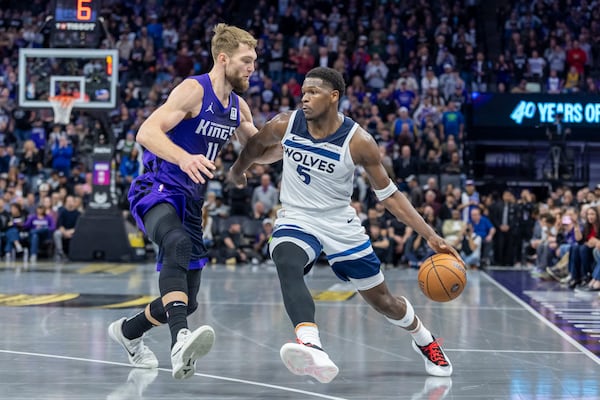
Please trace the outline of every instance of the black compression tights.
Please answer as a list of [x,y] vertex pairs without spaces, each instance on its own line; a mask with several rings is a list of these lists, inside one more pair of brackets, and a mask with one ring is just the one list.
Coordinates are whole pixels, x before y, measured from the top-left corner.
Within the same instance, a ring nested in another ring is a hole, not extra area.
[[160,247],[163,253],[163,263],[159,277],[159,289],[162,296],[174,291],[179,291],[187,294],[187,272],[192,250],[192,242],[173,206],[167,203],[162,203],[155,206],[147,212],[144,218],[144,223],[149,238]]
[[[197,296],[199,292],[202,270],[190,270],[187,275],[188,289],[188,299],[187,314],[190,315],[198,308]],[[162,302],[162,298],[158,297],[150,303],[150,315],[157,321],[164,325],[167,321],[167,316]]]
[[315,322],[315,305],[311,295],[304,281],[304,268],[308,262],[308,256],[300,247],[287,241],[276,246],[272,254],[272,258],[277,268],[282,293],[285,307],[288,314],[294,327],[303,322]]

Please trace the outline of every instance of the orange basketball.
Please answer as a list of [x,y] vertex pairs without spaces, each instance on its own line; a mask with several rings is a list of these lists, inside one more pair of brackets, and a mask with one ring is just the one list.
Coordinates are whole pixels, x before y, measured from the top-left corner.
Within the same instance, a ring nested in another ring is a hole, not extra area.
[[453,255],[442,253],[438,253],[426,259],[421,266],[418,273],[418,278],[419,286],[425,296],[434,301],[439,302],[448,302],[458,297],[462,292],[467,282],[466,270],[458,260]]

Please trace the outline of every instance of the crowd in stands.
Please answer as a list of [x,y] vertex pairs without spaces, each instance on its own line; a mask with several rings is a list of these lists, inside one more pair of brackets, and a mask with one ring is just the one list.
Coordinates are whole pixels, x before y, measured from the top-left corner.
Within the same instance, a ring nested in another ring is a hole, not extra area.
[[[246,97],[258,128],[278,112],[294,109],[300,103],[302,80],[307,71],[316,66],[329,66],[341,72],[349,85],[340,105],[341,111],[363,125],[379,143],[383,162],[392,178],[436,229],[453,240],[474,267],[492,263],[507,265],[525,261],[535,246],[529,243],[541,205],[527,194],[495,193],[479,198],[463,167],[462,148],[469,134],[465,114],[473,92],[598,92],[594,67],[600,65],[600,5],[591,1],[513,1],[497,12],[499,48],[490,48],[482,15],[484,4],[477,0],[329,1],[188,2],[176,1],[104,0],[102,14],[107,35],[99,47],[119,50],[119,107],[110,113],[108,132],[88,114],[74,110],[69,125],[54,124],[52,111],[20,109],[16,97],[18,48],[41,47],[48,41],[40,31],[47,15],[52,14],[51,5],[38,0],[30,4],[1,0],[0,21],[0,182],[5,211],[12,215],[12,204],[19,204],[23,217],[36,215],[37,205],[47,203],[46,214],[56,217],[71,195],[79,212],[85,209],[91,190],[91,154],[94,144],[105,142],[114,144],[122,209],[128,209],[125,195],[132,180],[142,171],[141,149],[134,137],[143,120],[164,101],[171,89],[187,76],[205,73],[211,68],[210,41],[213,25],[224,20],[249,30],[258,38],[258,61]],[[233,141],[217,160],[218,171],[207,192],[205,234],[215,260],[241,263],[267,259],[266,244],[278,204],[277,188],[281,164],[253,167],[247,189],[230,188],[223,180],[240,147]],[[425,243],[408,228],[389,217],[374,198],[362,171],[357,170],[353,201],[384,264],[417,266],[430,253]],[[19,248],[6,224],[1,249],[10,257]],[[561,205],[562,188],[549,196],[549,209]],[[68,228],[58,236],[69,238]],[[23,237],[29,228],[18,228]]]

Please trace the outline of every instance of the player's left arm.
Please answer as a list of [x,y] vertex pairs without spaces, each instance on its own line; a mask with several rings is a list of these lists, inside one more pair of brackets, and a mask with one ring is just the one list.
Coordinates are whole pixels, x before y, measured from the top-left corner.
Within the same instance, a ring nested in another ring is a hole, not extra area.
[[445,242],[423,218],[412,205],[403,193],[398,191],[396,184],[391,180],[381,162],[381,158],[377,144],[371,135],[360,127],[352,139],[350,145],[350,149],[353,160],[355,164],[359,164],[363,166],[377,197],[392,214],[401,221],[413,229],[420,235],[425,238],[432,249],[437,252],[450,253],[460,260],[462,260],[454,248]]
[[[245,147],[249,139],[259,131],[254,124],[252,115],[249,107],[245,100],[240,97],[239,99],[240,109],[240,126],[236,129],[235,134],[242,147]],[[283,155],[283,150],[281,144],[277,143],[269,147],[255,162],[259,164],[269,164],[277,161],[281,159]]]

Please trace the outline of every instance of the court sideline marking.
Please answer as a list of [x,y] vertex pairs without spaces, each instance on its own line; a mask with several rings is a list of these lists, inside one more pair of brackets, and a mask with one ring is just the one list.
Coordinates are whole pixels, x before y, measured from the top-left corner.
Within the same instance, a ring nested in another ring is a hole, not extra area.
[[600,358],[586,348],[555,325],[549,321],[535,309],[525,302],[486,273],[482,273],[481,276],[482,276],[499,289],[509,297],[519,304],[533,315],[539,320],[562,337],[564,339],[597,364],[600,365]]
[[[307,395],[320,398],[332,400],[347,400],[349,399],[326,395],[282,386],[240,379],[214,375],[198,373],[193,374],[197,376],[219,380],[268,388]],[[101,364],[110,365],[122,366],[131,368],[131,364],[86,358],[64,356],[49,354],[27,352],[6,350],[0,349],[0,353],[21,355],[74,361],[78,361]],[[171,373],[171,370],[166,368],[156,368],[160,371]]]

